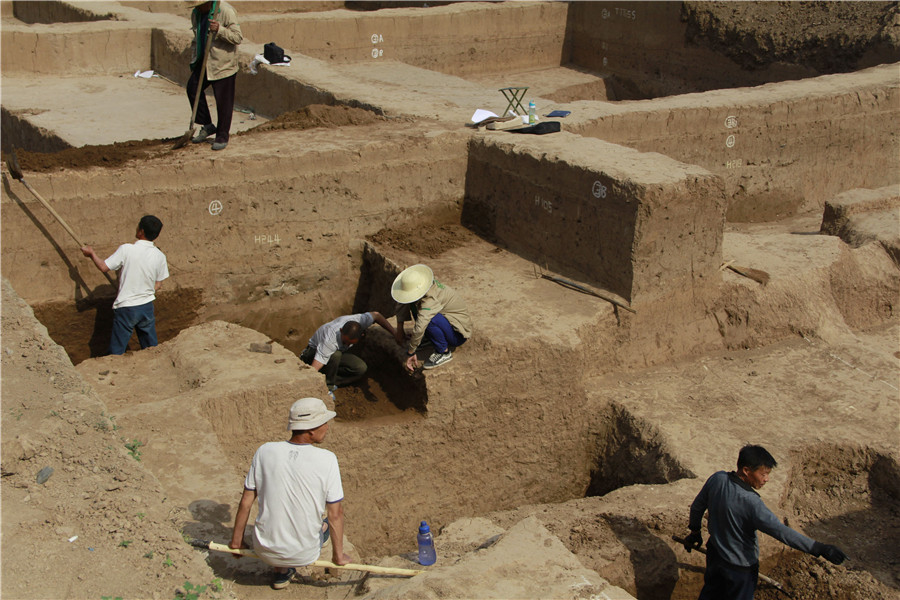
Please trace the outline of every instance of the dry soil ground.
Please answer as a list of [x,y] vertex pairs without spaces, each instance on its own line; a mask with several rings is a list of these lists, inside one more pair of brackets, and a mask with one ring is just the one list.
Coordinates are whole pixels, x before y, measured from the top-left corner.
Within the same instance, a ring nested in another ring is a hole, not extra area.
[[[897,319],[899,269],[877,241],[852,249],[834,236],[816,236],[821,213],[807,213],[787,222],[726,226],[724,256],[770,273],[766,287],[726,270],[721,295],[705,317],[718,325],[725,348],[645,369],[628,363],[595,373],[558,394],[577,396],[584,405],[553,425],[574,429],[587,420],[602,452],[596,457],[597,484],[553,503],[533,504],[534,490],[515,491],[502,510],[481,510],[459,473],[432,471],[405,478],[431,450],[485,472],[548,470],[566,474],[567,456],[552,465],[535,465],[511,437],[508,448],[497,444],[522,416],[534,417],[533,438],[560,439],[540,430],[545,414],[567,409],[552,396],[536,400],[524,394],[573,364],[552,364],[564,354],[510,364],[484,334],[441,371],[428,375],[435,416],[415,401],[397,405],[414,384],[392,389],[390,376],[337,392],[338,419],[327,445],[340,456],[348,493],[348,537],[354,558],[372,563],[414,568],[412,515],[389,514],[386,496],[411,495],[410,506],[445,507],[437,520],[439,563],[411,581],[307,569],[300,584],[280,593],[266,588],[268,569],[253,559],[238,560],[190,548],[184,536],[226,541],[244,470],[257,444],[283,436],[284,397],[322,393],[321,381],[290,350],[275,342],[271,354],[247,351],[268,336],[221,320],[191,327],[153,350],[84,360],[76,368],[5,279],[2,292],[2,595],[7,598],[169,598],[207,585],[200,597],[407,598],[694,598],[702,582],[702,559],[671,542],[671,535],[684,535],[688,505],[709,473],[732,468],[737,449],[746,441],[765,444],[782,464],[761,496],[777,514],[812,537],[841,545],[852,558],[838,567],[762,539],[762,570],[803,600],[900,599],[900,438],[900,331]],[[811,14],[783,12],[781,3],[689,3],[692,42],[721,50],[749,68],[785,64],[828,72],[897,41],[897,3],[809,3]],[[488,331],[491,310],[511,305],[510,289],[521,290],[536,305],[553,308],[524,321],[555,345],[588,345],[569,326],[583,316],[612,310],[600,301],[533,278],[529,264],[452,222],[423,223],[424,239],[412,239],[401,229],[386,228],[368,238],[384,255],[408,262],[426,260],[476,296],[481,331]],[[27,172],[69,172],[99,165],[111,168],[167,153],[169,143],[152,140],[69,150],[54,154],[20,153],[19,162]],[[258,140],[283,129],[342,128],[378,124],[383,118],[361,109],[309,106],[244,134]],[[490,381],[478,395],[455,398],[475,360],[495,364],[529,401],[518,412],[494,413]],[[366,465],[394,463],[394,481],[373,482]],[[472,428],[458,411],[477,413],[491,428]],[[756,597],[774,600],[781,593],[763,588]],[[616,346],[596,349],[605,358],[616,354]]]

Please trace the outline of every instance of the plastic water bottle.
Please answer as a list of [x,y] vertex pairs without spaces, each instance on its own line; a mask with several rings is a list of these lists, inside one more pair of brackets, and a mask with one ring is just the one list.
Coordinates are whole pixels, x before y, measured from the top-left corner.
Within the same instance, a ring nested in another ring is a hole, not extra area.
[[537,122],[536,111],[536,106],[534,101],[530,101],[529,104],[528,116],[528,120],[529,124],[534,124]]
[[423,520],[419,526],[417,538],[418,544],[418,559],[420,564],[424,566],[433,565],[436,561],[436,554],[433,537],[427,522]]

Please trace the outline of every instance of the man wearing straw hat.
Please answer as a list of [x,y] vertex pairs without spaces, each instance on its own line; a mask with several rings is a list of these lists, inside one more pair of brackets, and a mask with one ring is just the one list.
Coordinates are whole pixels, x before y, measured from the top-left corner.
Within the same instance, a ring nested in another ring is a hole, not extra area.
[[[205,94],[200,92],[195,122],[202,127],[192,141],[199,144],[215,134],[211,150],[222,150],[228,145],[235,98],[235,83],[238,70],[237,47],[243,40],[235,9],[225,1],[189,1],[188,6],[193,8],[191,15],[192,28],[195,35],[194,53],[190,67],[192,72],[186,87],[192,110],[199,85],[203,91],[211,84],[215,96],[217,112],[217,125],[213,125]],[[201,73],[207,40],[211,43],[205,71]]]
[[343,490],[337,458],[332,452],[315,446],[321,444],[336,413],[328,409],[322,400],[315,398],[305,398],[295,401],[290,409],[288,428],[291,432],[290,440],[263,444],[256,452],[244,483],[244,489],[236,515],[230,548],[245,548],[244,534],[254,500],[259,499],[259,509],[253,532],[254,549],[259,558],[276,569],[271,587],[281,590],[289,585],[298,566],[308,565],[319,559],[322,546],[330,537],[332,541],[332,562],[337,565],[349,564],[352,559],[343,552],[344,519],[342,506]]
[[403,305],[397,315],[396,340],[399,345],[407,343],[404,327],[405,320],[410,319],[414,322],[413,331],[408,341],[406,367],[410,372],[420,365],[415,352],[424,337],[433,345],[434,351],[423,365],[424,369],[432,369],[448,362],[452,359],[451,349],[461,345],[472,336],[472,326],[465,303],[453,289],[434,279],[432,270],[422,263],[408,267],[394,279],[391,291],[393,299]]

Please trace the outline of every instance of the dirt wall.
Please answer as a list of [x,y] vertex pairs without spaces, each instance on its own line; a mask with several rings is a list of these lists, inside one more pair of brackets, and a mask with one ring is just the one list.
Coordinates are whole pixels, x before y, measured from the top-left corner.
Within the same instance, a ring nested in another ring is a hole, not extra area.
[[625,2],[612,4],[601,2],[571,2],[568,23],[572,64],[612,76],[626,99],[640,99],[806,78],[828,73],[844,72],[900,59],[891,13],[896,11],[896,4],[889,2],[868,2],[863,5],[845,2],[766,3],[752,2]]
[[9,111],[4,106],[0,110],[0,128],[4,132],[0,142],[0,146],[4,152],[9,152],[17,148],[29,148],[39,152],[57,152],[72,147],[52,132],[33,124],[27,120],[27,114],[22,114],[23,111]]
[[[144,213],[157,214],[165,225],[157,245],[167,254],[171,276],[164,284],[157,319],[176,321],[175,315],[208,313],[245,323],[282,340],[295,336],[304,343],[314,329],[313,322],[351,307],[360,275],[361,247],[357,241],[391,224],[411,223],[435,210],[458,211],[465,179],[465,136],[447,133],[410,139],[403,124],[354,128],[354,133],[342,134],[340,129],[270,132],[257,142],[247,137],[243,156],[203,161],[174,156],[132,165],[113,172],[100,168],[51,174],[27,174],[27,179],[81,237],[105,258],[120,244],[133,241],[134,226]],[[83,327],[93,332],[97,313],[83,301],[89,293],[110,297],[111,285],[83,258],[74,241],[20,183],[12,181],[4,192],[2,208],[2,271],[32,306],[68,302],[71,317],[51,326],[51,335],[68,347],[58,336]],[[297,323],[298,304],[310,322]]]
[[694,287],[714,278],[721,260],[724,197],[720,179],[701,169],[679,163],[657,154],[643,154],[597,140],[563,133],[546,136],[493,137],[486,135],[471,142],[463,222],[481,234],[538,263],[582,281],[592,282],[633,302],[649,300],[663,294],[668,287]]
[[571,2],[568,21],[572,42],[571,62],[584,68],[614,76],[630,99],[644,99],[720,88],[762,84],[769,81],[814,75],[810,69],[785,65],[766,72],[744,72],[731,60],[710,50],[686,43],[685,26],[681,19],[682,2],[626,2],[612,4],[601,2]]
[[[131,73],[139,69],[144,70],[149,67],[151,48],[151,31],[147,28],[136,27],[127,23],[103,23],[96,23],[64,25],[34,25],[23,27],[4,25],[0,43],[0,67],[6,73],[22,72],[47,74],[76,75],[111,73]],[[115,47],[117,51],[105,51],[109,47]]]
[[[234,0],[229,2],[240,15],[249,14],[313,12],[332,10],[344,7],[345,2],[337,0],[332,1],[324,0],[320,1],[312,0],[307,1],[263,0]],[[150,0],[119,1],[118,4],[149,12],[163,12],[185,16],[191,12],[182,2],[162,2]]]
[[358,62],[392,59],[419,67],[454,75],[491,72],[503,73],[511,71],[559,66],[565,61],[565,25],[568,3],[538,2],[496,4],[473,2],[440,7],[418,8],[399,8],[367,13],[339,11],[327,14],[299,15],[287,18],[283,15],[247,16],[241,22],[243,33],[249,39],[274,41],[286,49],[318,59],[339,62]]
[[874,188],[897,183],[900,171],[883,166],[900,154],[900,82],[897,78],[897,65],[885,65],[850,74],[828,75],[800,82],[789,82],[735,90],[724,90],[614,106],[583,102],[570,104],[575,119],[566,121],[567,130],[645,151],[659,152],[683,162],[696,164],[722,176],[729,201],[727,220],[741,222],[768,221],[805,211],[822,209],[826,200],[838,193],[855,187]]
[[100,7],[100,13],[84,6],[80,6],[76,3],[53,1],[12,1],[13,13],[16,18],[27,23],[56,23],[83,22],[109,20],[113,18],[112,14],[104,11]]

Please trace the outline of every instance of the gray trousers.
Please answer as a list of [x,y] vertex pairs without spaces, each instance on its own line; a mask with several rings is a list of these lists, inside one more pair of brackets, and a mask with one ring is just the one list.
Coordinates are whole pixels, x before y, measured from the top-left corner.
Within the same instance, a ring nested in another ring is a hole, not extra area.
[[[336,351],[330,358],[327,364],[322,367],[321,372],[325,375],[326,385],[330,388],[335,386],[342,387],[354,382],[363,377],[367,370],[367,365],[362,359],[353,354]],[[315,348],[309,346],[300,354],[300,359],[306,364],[311,365],[315,357]]]

